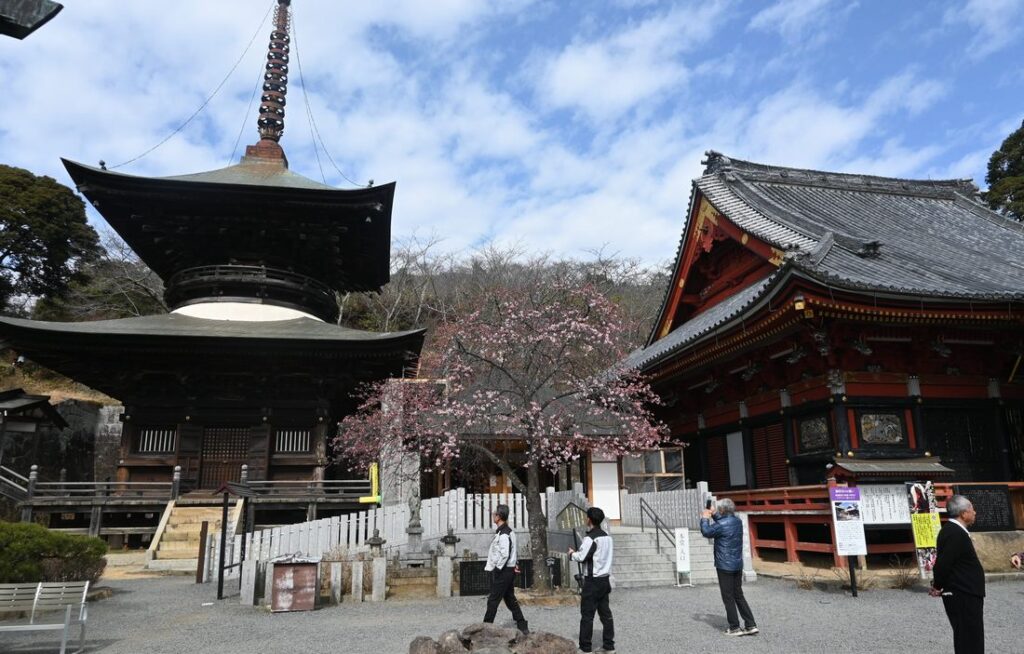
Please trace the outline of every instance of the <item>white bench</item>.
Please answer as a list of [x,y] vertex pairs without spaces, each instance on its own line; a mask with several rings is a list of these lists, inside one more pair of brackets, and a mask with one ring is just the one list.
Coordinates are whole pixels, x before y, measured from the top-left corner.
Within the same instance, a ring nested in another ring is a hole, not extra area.
[[[0,632],[35,631],[62,631],[60,654],[65,654],[72,627],[78,625],[81,629],[79,648],[76,652],[80,652],[84,649],[87,614],[86,598],[90,582],[45,582],[36,584],[0,584],[0,614],[15,612],[29,614],[29,622],[10,624],[0,621]],[[59,610],[63,609],[63,620],[41,618],[40,614]]]

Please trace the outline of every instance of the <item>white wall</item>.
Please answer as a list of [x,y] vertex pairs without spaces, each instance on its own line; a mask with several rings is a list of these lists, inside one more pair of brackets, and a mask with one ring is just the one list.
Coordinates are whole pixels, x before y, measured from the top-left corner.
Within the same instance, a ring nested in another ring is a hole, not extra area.
[[289,320],[301,318],[310,318],[322,322],[319,318],[307,313],[294,309],[266,304],[235,302],[205,302],[185,306],[175,309],[172,313],[210,320],[224,320],[248,322],[275,321]]

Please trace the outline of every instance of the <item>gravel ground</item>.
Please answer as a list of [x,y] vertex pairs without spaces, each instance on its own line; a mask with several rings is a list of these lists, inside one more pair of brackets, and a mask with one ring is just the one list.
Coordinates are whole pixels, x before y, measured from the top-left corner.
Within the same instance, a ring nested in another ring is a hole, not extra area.
[[[411,639],[418,635],[436,636],[444,630],[478,621],[484,611],[483,598],[455,598],[451,600],[348,604],[308,613],[273,614],[239,605],[237,598],[215,602],[215,585],[198,586],[181,577],[109,581],[116,594],[91,605],[86,651],[108,654],[290,653],[405,654]],[[952,652],[951,633],[939,601],[920,591],[872,590],[855,599],[839,592],[798,590],[792,582],[764,579],[744,587],[762,634],[738,638],[723,637],[724,615],[716,587],[619,590],[612,593],[612,607],[616,621],[618,651],[627,654],[641,652],[736,652],[821,653]],[[987,652],[1008,654],[1022,652],[1020,621],[1024,590],[1021,580],[990,584],[986,606]],[[525,608],[531,627],[575,638],[578,622],[577,607]],[[52,636],[0,633],[0,651],[22,654],[57,651]],[[504,606],[499,612],[498,622],[510,620]],[[599,643],[599,621],[594,640]]]

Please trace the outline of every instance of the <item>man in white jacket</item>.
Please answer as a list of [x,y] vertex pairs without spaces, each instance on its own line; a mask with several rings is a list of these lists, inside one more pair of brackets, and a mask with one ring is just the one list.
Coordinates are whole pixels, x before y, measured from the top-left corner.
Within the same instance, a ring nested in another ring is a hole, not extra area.
[[492,516],[493,520],[497,527],[494,538],[490,546],[485,571],[491,572],[491,584],[486,611],[483,622],[493,624],[499,603],[503,600],[511,612],[518,629],[525,634],[529,632],[527,623],[515,595],[515,578],[518,560],[518,553],[515,534],[508,526],[509,506],[498,504]]
[[613,545],[612,538],[600,528],[605,516],[601,508],[591,507],[587,512],[589,530],[581,543],[579,551],[568,550],[572,560],[584,564],[579,641],[579,649],[583,652],[592,652],[593,623],[595,611],[600,618],[603,629],[603,648],[596,651],[608,654],[615,654],[613,617],[609,604],[609,597],[611,590],[610,577],[613,555]]

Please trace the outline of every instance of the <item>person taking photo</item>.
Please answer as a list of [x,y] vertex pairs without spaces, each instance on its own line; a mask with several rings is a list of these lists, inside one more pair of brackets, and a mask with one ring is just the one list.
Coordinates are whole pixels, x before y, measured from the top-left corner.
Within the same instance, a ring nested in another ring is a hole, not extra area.
[[[735,505],[731,499],[722,499],[716,503],[717,511],[713,513],[709,507],[704,510],[700,522],[700,530],[704,537],[714,539],[714,561],[717,573],[721,595],[726,611],[728,626],[724,633],[728,636],[741,636],[758,634],[759,630],[742,590],[743,570],[742,550],[743,546],[743,523],[735,514]],[[744,627],[740,629],[739,616],[744,619]]]

